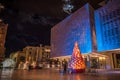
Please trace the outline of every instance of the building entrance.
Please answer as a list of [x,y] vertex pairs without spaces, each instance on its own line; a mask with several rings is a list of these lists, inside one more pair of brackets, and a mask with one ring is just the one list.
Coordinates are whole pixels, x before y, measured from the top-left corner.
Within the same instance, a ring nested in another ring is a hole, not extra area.
[[120,54],[116,54],[116,60],[117,66],[115,67],[120,68]]
[[98,58],[96,57],[91,57],[91,68],[93,68],[97,69],[98,67],[99,61],[98,63]]

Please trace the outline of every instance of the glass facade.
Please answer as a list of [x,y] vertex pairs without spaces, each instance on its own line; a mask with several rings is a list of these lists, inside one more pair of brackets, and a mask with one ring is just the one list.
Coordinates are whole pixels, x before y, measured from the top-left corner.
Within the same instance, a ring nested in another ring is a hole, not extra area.
[[[119,51],[120,47],[120,9],[120,0],[115,0],[113,1],[108,3],[102,7],[94,11],[94,9],[88,4],[87,4],[68,17],[61,22],[54,26],[51,30],[51,57],[61,57],[71,55],[73,50],[73,46],[76,41],[77,41],[82,54],[84,54],[84,59],[86,63],[87,67],[92,68],[109,69],[116,68],[120,68],[120,55]],[[98,52],[96,53],[94,55],[94,52]],[[92,53],[90,54],[85,54],[87,53]]]
[[92,7],[88,4],[87,4],[81,8],[71,15],[65,19],[61,22],[54,26],[51,30],[51,57],[55,57],[62,56],[71,55],[73,50],[74,43],[77,41],[82,54],[88,53],[92,52],[92,45],[93,47],[92,40],[92,29],[94,29],[90,27],[92,27],[94,23],[91,22],[94,21],[93,14],[90,13],[94,11]]
[[120,7],[119,5],[120,1],[116,0],[115,2],[108,3],[108,4],[99,9],[95,11],[95,19],[96,27],[97,41],[97,45],[98,51],[102,51],[114,49],[120,48],[120,24],[119,26],[120,22]]

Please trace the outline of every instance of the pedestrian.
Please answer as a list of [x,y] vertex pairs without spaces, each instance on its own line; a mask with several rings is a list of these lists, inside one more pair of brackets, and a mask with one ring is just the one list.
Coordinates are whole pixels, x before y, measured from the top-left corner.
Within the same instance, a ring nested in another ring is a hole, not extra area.
[[68,69],[67,70],[70,75],[72,73],[71,62],[71,58],[68,62]]
[[31,69],[31,66],[29,62],[28,64],[28,71],[32,70]]
[[64,64],[64,73],[66,73],[67,69],[67,64]]
[[64,58],[63,65],[63,72],[66,73],[67,71],[67,62]]
[[22,63],[21,61],[18,66],[18,69],[23,69],[24,65],[23,61]]

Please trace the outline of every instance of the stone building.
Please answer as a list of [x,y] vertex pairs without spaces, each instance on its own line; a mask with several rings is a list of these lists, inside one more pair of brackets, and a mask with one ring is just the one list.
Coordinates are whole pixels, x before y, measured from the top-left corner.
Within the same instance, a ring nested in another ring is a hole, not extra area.
[[33,62],[33,61],[38,62],[43,61],[47,61],[48,58],[49,60],[50,54],[50,46],[42,46],[38,47],[28,46],[24,48],[23,51],[26,55],[26,61]]
[[0,20],[0,61],[3,60],[4,56],[5,58],[5,44],[6,36],[7,32],[8,24],[6,24]]
[[10,58],[12,58],[18,65],[22,60],[22,62],[26,62],[27,61],[31,63],[32,64],[34,62],[38,63],[41,62],[47,61],[50,57],[50,53],[51,49],[50,51],[50,46],[49,46],[45,45],[47,46],[42,46],[38,47],[34,46],[28,46],[24,48],[23,47],[23,51],[18,51],[14,53],[11,53]]

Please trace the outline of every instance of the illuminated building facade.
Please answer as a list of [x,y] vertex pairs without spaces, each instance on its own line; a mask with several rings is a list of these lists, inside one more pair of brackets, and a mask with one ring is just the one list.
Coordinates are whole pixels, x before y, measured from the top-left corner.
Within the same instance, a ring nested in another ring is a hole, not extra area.
[[31,64],[35,62],[38,62],[36,63],[47,61],[50,57],[50,53],[51,49],[50,51],[50,46],[46,45],[44,46],[40,45],[39,47],[32,46],[28,46],[24,48],[23,47],[23,51],[18,51],[10,54],[10,58],[12,59],[18,64],[21,62],[26,62],[27,61],[31,63]]
[[74,43],[77,41],[82,54],[91,53],[92,51],[96,51],[96,46],[94,26],[94,9],[88,4],[86,4],[86,5],[79,9],[68,17],[61,22],[54,26],[51,30],[51,57],[67,56],[72,54],[73,46],[74,48]]
[[[62,57],[67,58],[64,56],[69,56],[69,59],[72,53],[74,43],[77,41],[82,54],[86,63],[89,64],[89,68],[94,68],[109,69],[120,68],[120,25],[119,27],[120,21],[120,0],[110,0],[109,2],[100,8],[94,11],[94,9],[88,4],[87,4],[65,19],[61,22],[54,26],[51,30],[51,57]],[[88,65],[87,66],[88,68]]]
[[120,48],[120,24],[119,26],[120,22],[120,5],[118,5],[120,2],[119,0],[112,2],[110,2],[101,8],[95,11],[96,30],[97,38],[98,51],[102,51],[114,49]]
[[3,60],[4,56],[5,58],[5,42],[7,31],[7,29],[8,25],[4,23],[0,20],[0,61]]
[[50,53],[50,46],[44,46],[40,45],[40,47],[36,47],[30,46],[25,47],[23,50],[26,54],[26,61],[32,62],[35,61],[35,62],[46,61],[49,59]]
[[120,0],[112,0],[107,3],[107,4],[100,8],[95,11],[95,19],[96,33],[97,37],[96,35],[97,44],[98,52],[102,53],[106,55],[109,55],[110,57],[111,62],[112,66],[112,68],[120,68],[120,7],[119,3],[120,5]]
[[[87,67],[92,68],[100,68],[105,69],[116,68],[112,66],[118,62],[119,62],[116,58],[116,60],[113,60],[112,56],[109,54],[108,53],[112,53],[113,52],[104,52],[104,51],[114,49],[119,48],[119,44],[116,43],[118,42],[113,41],[109,41],[110,37],[111,37],[111,40],[113,40],[112,37],[116,37],[116,39],[119,43],[118,36],[120,35],[116,33],[120,32],[115,30],[119,30],[119,27],[114,27],[114,29],[111,27],[108,28],[107,26],[106,29],[104,25],[104,28],[103,25],[108,24],[107,22],[112,20],[113,19],[106,21],[102,21],[102,19],[103,17],[98,14],[101,8],[95,11],[95,20],[94,19],[94,9],[88,4],[86,4],[86,5],[79,9],[68,17],[61,22],[54,26],[51,30],[51,57],[56,58],[62,57],[67,58],[64,56],[69,56],[69,59],[72,53],[74,43],[77,41],[82,54],[83,56],[84,54],[84,59],[87,65]],[[108,39],[109,43],[115,43],[112,45],[108,44],[106,45],[107,42],[106,41],[105,43],[106,39]],[[108,36],[108,35],[117,34],[114,36]],[[103,14],[105,11],[100,12]],[[102,9],[104,9],[105,10],[103,5]],[[105,17],[103,18],[109,18],[107,17],[109,16]],[[109,31],[105,31],[105,29],[108,30]],[[105,54],[104,56],[100,54]],[[118,19],[117,22],[116,20],[117,24],[118,24]],[[109,8],[106,9],[110,10]],[[109,5],[109,4],[110,3],[106,4]],[[96,22],[94,23],[94,20]],[[107,53],[107,57],[106,55],[106,53]],[[116,64],[118,65],[120,63]],[[109,25],[111,24],[110,22]],[[114,57],[116,56],[115,54]],[[114,10],[113,8],[112,10]],[[96,37],[97,35],[97,39]],[[103,42],[104,40],[104,44]],[[113,23],[112,24],[113,26]],[[104,45],[106,46],[103,46]],[[92,54],[89,54],[90,53]]]

